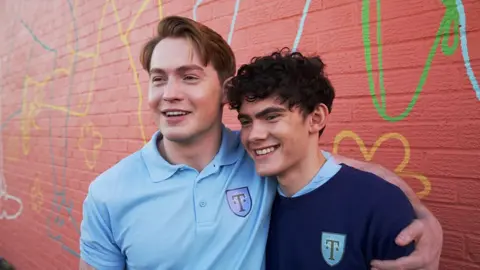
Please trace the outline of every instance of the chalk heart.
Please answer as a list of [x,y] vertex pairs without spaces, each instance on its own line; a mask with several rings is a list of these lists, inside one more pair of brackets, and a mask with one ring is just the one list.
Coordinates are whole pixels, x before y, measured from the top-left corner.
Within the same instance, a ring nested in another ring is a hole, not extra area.
[[332,153],[337,154],[339,146],[342,140],[349,138],[353,139],[357,144],[366,161],[371,161],[373,158],[376,152],[383,142],[388,140],[393,139],[399,140],[402,144],[404,148],[404,156],[400,164],[396,166],[394,170],[399,176],[407,178],[414,178],[418,180],[423,186],[423,190],[417,193],[417,197],[422,198],[427,197],[431,190],[431,185],[427,177],[419,173],[413,172],[405,171],[405,167],[408,165],[410,158],[410,146],[408,140],[402,135],[398,133],[388,133],[384,134],[377,139],[374,144],[370,150],[367,149],[363,140],[357,134],[352,131],[348,130],[342,131],[335,137],[333,149]]

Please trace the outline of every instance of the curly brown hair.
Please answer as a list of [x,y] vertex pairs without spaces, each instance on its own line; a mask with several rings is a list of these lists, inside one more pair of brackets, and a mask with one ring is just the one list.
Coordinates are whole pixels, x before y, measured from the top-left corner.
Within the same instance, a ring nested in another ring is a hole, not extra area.
[[335,97],[335,91],[330,81],[327,77],[324,71],[325,65],[319,56],[305,56],[299,52],[291,52],[288,48],[284,48],[268,55],[259,57],[253,57],[250,63],[242,65],[238,71],[236,76],[232,77],[225,85],[225,89],[227,96],[230,108],[239,111],[243,102],[252,102],[256,100],[261,100],[270,97],[278,97],[282,103],[287,103],[288,108],[298,107],[304,115],[309,115],[320,104],[324,103],[331,113],[333,101]]

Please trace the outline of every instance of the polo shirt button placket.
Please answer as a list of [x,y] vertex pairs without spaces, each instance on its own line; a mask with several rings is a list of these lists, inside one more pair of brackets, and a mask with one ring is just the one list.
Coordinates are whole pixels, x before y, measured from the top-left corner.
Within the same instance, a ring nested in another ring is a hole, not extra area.
[[204,201],[202,201],[199,203],[200,207],[206,207],[206,204],[208,204]]

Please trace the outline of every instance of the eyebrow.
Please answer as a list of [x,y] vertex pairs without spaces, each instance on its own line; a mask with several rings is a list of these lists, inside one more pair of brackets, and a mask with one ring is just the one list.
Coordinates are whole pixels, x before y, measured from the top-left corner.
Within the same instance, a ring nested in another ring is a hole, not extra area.
[[[286,109],[282,107],[271,106],[273,107],[269,107],[255,114],[255,118],[262,118],[271,113],[282,113],[286,111]],[[239,113],[237,118],[240,119],[245,118],[249,118],[249,116],[245,114]]]
[[[186,71],[193,70],[197,70],[203,72],[204,72],[204,69],[200,66],[196,65],[192,64],[194,65],[186,65],[178,67],[175,71],[181,73],[185,73]],[[155,73],[166,73],[164,69],[160,68],[151,68],[150,70],[150,74]]]

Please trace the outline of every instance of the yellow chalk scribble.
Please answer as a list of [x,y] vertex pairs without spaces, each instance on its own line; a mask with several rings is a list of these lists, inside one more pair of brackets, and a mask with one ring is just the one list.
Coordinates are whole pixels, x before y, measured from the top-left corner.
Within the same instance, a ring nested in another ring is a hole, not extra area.
[[[96,130],[92,123],[88,123],[82,126],[80,137],[78,138],[77,145],[80,151],[84,152],[85,163],[88,168],[92,169],[95,167],[98,156],[99,150],[103,143],[103,138],[100,132]],[[85,142],[87,140],[91,140],[93,147],[86,147]]]
[[[22,141],[22,147],[24,155],[28,155],[30,150],[30,141],[31,131],[40,128],[35,122],[35,118],[41,110],[46,109],[62,112],[74,117],[84,117],[88,115],[90,109],[95,83],[96,71],[98,67],[104,22],[107,12],[108,6],[112,9],[116,23],[119,37],[127,52],[130,67],[136,87],[138,95],[137,114],[141,135],[145,144],[147,141],[142,116],[142,111],[143,93],[137,72],[137,67],[134,60],[129,39],[130,32],[135,28],[135,24],[142,13],[146,10],[148,5],[153,0],[144,0],[128,25],[127,29],[124,31],[115,1],[116,0],[106,0],[102,8],[101,17],[97,29],[97,38],[94,52],[76,51],[72,45],[74,27],[73,22],[70,25],[70,30],[67,35],[67,47],[70,54],[69,63],[68,67],[61,67],[55,69],[42,80],[38,81],[26,74],[24,81],[24,87],[22,97],[22,121],[21,125]],[[93,63],[87,93],[85,99],[81,99],[76,106],[71,107],[84,110],[74,110],[65,106],[50,104],[44,101],[44,89],[46,85],[58,75],[73,76],[74,57],[92,59]],[[163,7],[162,0],[157,0],[157,5],[159,18],[163,18]],[[36,97],[30,103],[27,99],[31,86]],[[73,6],[73,11],[75,16],[76,1]]]
[[334,141],[333,151],[332,152],[336,154],[338,153],[338,149],[341,141],[347,138],[353,139],[357,144],[366,161],[371,161],[374,155],[382,143],[388,140],[393,139],[399,140],[402,144],[404,148],[404,154],[403,159],[400,164],[395,167],[394,172],[403,177],[410,177],[418,179],[423,185],[424,189],[416,194],[421,198],[427,197],[431,190],[431,184],[427,177],[419,173],[407,171],[404,171],[410,160],[411,152],[409,143],[407,139],[402,135],[398,133],[388,133],[384,134],[377,139],[374,144],[370,150],[367,149],[363,140],[357,134],[352,131],[348,130],[344,130],[337,134]]
[[41,187],[39,178],[37,173],[37,175],[30,189],[30,193],[31,205],[32,210],[38,213],[40,212],[44,202],[44,197],[42,187]]

